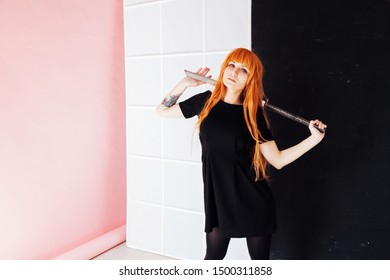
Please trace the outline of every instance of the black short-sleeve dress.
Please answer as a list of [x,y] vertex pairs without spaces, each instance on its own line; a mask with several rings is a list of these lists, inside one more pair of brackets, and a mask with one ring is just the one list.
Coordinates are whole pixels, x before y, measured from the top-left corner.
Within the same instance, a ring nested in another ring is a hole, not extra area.
[[[202,123],[199,133],[202,150],[202,164],[204,188],[205,226],[205,232],[211,232],[214,227],[218,227],[223,236],[230,237],[249,237],[273,233],[276,228],[276,218],[274,197],[265,180],[255,181],[255,175],[252,165],[251,151],[255,143],[245,123],[242,105],[235,105],[219,101]],[[200,113],[211,94],[210,90],[178,103],[185,118],[190,118]],[[273,139],[260,108],[258,119],[258,127],[266,141]]]

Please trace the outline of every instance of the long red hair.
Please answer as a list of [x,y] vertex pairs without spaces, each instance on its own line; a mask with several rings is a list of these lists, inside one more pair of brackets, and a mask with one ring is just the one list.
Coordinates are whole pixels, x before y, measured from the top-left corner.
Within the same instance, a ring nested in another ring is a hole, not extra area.
[[266,116],[262,102],[264,94],[262,81],[263,71],[263,66],[257,55],[251,51],[244,48],[237,48],[230,52],[222,64],[219,77],[215,88],[207,102],[199,115],[197,126],[199,128],[211,110],[225,95],[227,89],[222,80],[224,72],[230,62],[236,62],[244,65],[248,68],[249,73],[245,88],[241,94],[241,100],[243,104],[243,110],[245,122],[250,133],[255,142],[252,158],[253,166],[256,176],[256,181],[263,179],[269,180],[266,170],[268,164],[260,150],[260,144],[265,141],[260,132],[257,125],[257,117],[258,109],[260,108],[268,124],[267,116]]

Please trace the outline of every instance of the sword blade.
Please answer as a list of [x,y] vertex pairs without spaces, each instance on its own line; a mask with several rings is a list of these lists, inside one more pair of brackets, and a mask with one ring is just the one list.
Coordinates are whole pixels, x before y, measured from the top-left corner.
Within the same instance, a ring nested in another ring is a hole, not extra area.
[[184,70],[187,76],[200,81],[204,82],[213,86],[215,86],[217,83],[217,81],[213,79],[209,78],[206,77],[190,71],[186,70]]
[[[309,126],[309,121],[299,116],[293,114],[285,110],[273,105],[269,103],[269,99],[262,101],[264,108],[268,110],[278,114],[296,122],[297,122],[306,126]],[[214,86],[217,84],[217,81],[213,79],[205,77],[196,73],[186,70],[184,70],[187,76]],[[315,126],[320,132],[324,133],[326,131],[324,130],[319,128],[319,127]]]

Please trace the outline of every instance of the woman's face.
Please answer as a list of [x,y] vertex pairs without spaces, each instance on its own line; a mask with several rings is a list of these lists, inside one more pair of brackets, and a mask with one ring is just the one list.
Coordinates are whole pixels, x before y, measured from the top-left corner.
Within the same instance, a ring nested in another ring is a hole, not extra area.
[[241,92],[245,87],[249,74],[249,70],[246,66],[242,64],[237,62],[231,61],[226,68],[223,75],[223,82],[226,87],[232,90]]

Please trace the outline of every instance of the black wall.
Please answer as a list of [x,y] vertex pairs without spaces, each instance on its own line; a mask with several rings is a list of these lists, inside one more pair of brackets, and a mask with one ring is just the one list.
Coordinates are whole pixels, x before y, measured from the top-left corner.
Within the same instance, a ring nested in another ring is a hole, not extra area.
[[[390,259],[390,61],[390,0],[252,0],[252,47],[262,60],[265,67],[264,86],[271,103],[308,119],[319,118],[329,125],[323,142],[297,161],[279,171],[271,169],[271,186],[276,198],[278,215],[278,229],[273,239],[271,257],[275,259]],[[273,134],[281,150],[300,141],[310,133],[305,127],[269,112]]]

